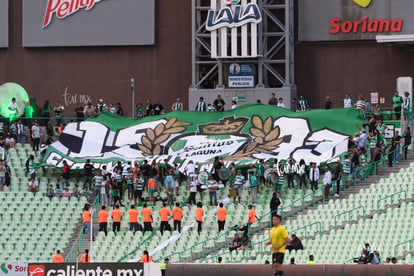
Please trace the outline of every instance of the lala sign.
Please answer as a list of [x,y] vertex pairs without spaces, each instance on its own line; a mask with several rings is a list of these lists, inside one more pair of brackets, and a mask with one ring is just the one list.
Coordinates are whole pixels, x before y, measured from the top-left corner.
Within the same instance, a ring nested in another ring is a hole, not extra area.
[[[262,18],[258,5],[255,3],[248,3],[244,8],[240,5],[234,5],[234,13],[230,7],[226,7],[222,8],[218,11],[216,17],[216,11],[210,9],[208,12],[206,27],[206,30],[211,31],[219,29],[225,27],[231,28],[235,27],[239,27],[248,23],[253,23],[257,24],[261,22]],[[229,1],[230,4],[234,4],[240,1]]]
[[101,0],[49,0],[47,5],[44,19],[42,28],[46,28],[50,23],[54,14],[55,14],[58,19],[63,19],[77,12],[82,8],[86,8],[86,10],[90,10],[94,7],[96,3],[103,1]]

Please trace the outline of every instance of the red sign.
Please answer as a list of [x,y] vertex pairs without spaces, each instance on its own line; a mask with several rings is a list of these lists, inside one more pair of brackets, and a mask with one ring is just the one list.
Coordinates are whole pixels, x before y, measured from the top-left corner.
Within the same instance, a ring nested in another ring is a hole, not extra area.
[[28,272],[28,276],[44,276],[45,274],[45,266],[43,265],[29,265]]
[[101,0],[48,0],[48,2],[43,23],[43,28],[47,27],[50,23],[54,13],[58,19],[63,19],[69,16],[78,11],[82,8],[86,8],[86,10],[92,9],[96,3],[103,1]]
[[372,33],[389,32],[401,32],[403,24],[403,19],[388,20],[390,19],[380,20],[375,19],[369,20],[367,16],[364,16],[363,20],[352,21],[346,20],[348,21],[343,21],[339,18],[332,18],[330,22],[331,28],[328,32],[332,34],[343,33],[360,33],[358,32],[364,33],[368,32]]

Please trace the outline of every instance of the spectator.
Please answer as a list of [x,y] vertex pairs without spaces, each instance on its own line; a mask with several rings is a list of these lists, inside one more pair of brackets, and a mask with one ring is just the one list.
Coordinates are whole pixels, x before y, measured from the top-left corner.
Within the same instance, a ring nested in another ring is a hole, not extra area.
[[128,210],[129,222],[129,231],[133,231],[134,233],[140,230],[139,223],[138,225],[138,220],[139,212],[135,209],[135,205],[131,205],[129,212]]
[[16,145],[16,141],[12,134],[10,132],[5,140],[5,145],[6,147],[14,149]]
[[111,112],[113,114],[117,113],[117,109],[114,105],[113,107],[113,104],[109,104],[109,112]]
[[290,260],[290,265],[296,265],[295,260],[296,259],[292,257]]
[[162,236],[164,231],[164,230],[172,232],[171,231],[171,227],[168,222],[170,214],[170,210],[167,208],[167,204],[165,203],[163,203],[163,207],[160,210],[160,231]]
[[337,161],[335,164],[335,170],[332,179],[332,181],[336,181],[336,190],[335,197],[339,197],[340,185],[341,180],[342,176],[341,166],[340,161]]
[[400,120],[401,118],[401,109],[403,101],[402,97],[398,95],[400,94],[396,90],[392,99],[394,112],[396,116],[396,120]]
[[152,222],[153,220],[152,215],[152,211],[148,208],[146,203],[145,202],[143,207],[144,207],[141,211],[143,218],[143,222],[144,226],[143,235],[147,231],[153,232]]
[[233,110],[237,108],[238,106],[237,107],[237,102],[234,100],[233,99],[231,103],[232,103],[231,109]]
[[[100,203],[104,200],[103,198],[105,195],[106,190],[105,192],[104,178],[101,173],[101,170],[97,170],[97,172],[96,176],[93,176],[93,181],[95,188],[95,196],[99,197],[98,198],[98,202]],[[90,180],[86,177],[87,172],[85,170],[86,163],[84,167],[85,175],[85,184],[83,185],[86,185],[86,181]],[[102,186],[104,186],[104,192],[102,197],[102,195]],[[87,163],[88,165],[89,160],[88,158]]]
[[316,263],[314,259],[314,256],[313,255],[309,255],[309,259],[306,264],[311,265],[315,265]]
[[392,257],[391,260],[391,264],[393,265],[397,264],[397,260],[396,257]]
[[168,170],[167,174],[164,180],[164,188],[166,189],[167,195],[167,202],[169,206],[173,206],[174,202],[174,182],[171,169],[169,170]]
[[178,98],[177,97],[176,102],[173,103],[171,107],[172,111],[182,111],[183,109],[183,105],[180,100],[180,98]]
[[156,104],[154,106],[154,115],[159,115],[164,114],[164,109],[158,98],[156,101]]
[[252,202],[254,204],[258,203],[257,202],[257,179],[256,175],[255,175],[253,170],[250,170],[249,173],[249,178],[251,192]]
[[281,202],[277,195],[277,192],[273,192],[272,197],[270,203],[270,211],[272,212],[271,217],[273,217],[277,215],[278,207],[280,206]]
[[70,195],[69,188],[65,188],[64,190],[63,197],[69,198],[70,200],[71,193]]
[[235,250],[236,250],[237,253],[238,248],[240,248],[242,244],[242,240],[240,239],[238,234],[236,233],[232,242],[229,247],[229,251],[231,252]]
[[295,112],[298,112],[299,111],[298,107],[298,103],[296,99],[297,98],[292,98],[291,103],[290,111],[291,110]]
[[19,112],[18,107],[16,102],[16,98],[12,98],[12,102],[10,104],[8,108],[9,110],[9,118],[10,122],[13,122],[15,119],[18,114],[19,116]]
[[87,249],[85,249],[85,252],[81,257],[79,262],[82,263],[90,263],[91,261],[91,256],[89,254],[89,250]]
[[107,219],[109,215],[106,209],[105,205],[103,205],[98,213],[99,228],[99,232],[102,231],[106,234],[104,235],[107,236]]
[[303,186],[306,190],[307,189],[306,174],[306,165],[304,160],[302,158],[299,162],[299,187],[301,190]]
[[363,97],[361,96],[363,95],[358,95],[357,100],[357,101],[354,106],[357,109],[362,111],[363,112],[365,107],[364,103],[365,104]]
[[307,100],[302,96],[300,96],[298,104],[298,111],[300,111],[304,112],[309,110],[309,106]]
[[63,114],[64,108],[58,100],[56,103],[56,105],[53,110],[55,114],[56,120],[57,125],[63,124]]
[[[94,168],[92,164],[90,163],[90,159],[87,159],[87,160],[83,168],[84,174],[84,184],[83,188],[86,188],[84,187],[88,186],[89,190],[92,190],[92,180],[96,181],[96,180],[93,175],[93,173],[92,173]],[[98,185],[102,183],[101,175],[99,181]],[[100,192],[96,193],[98,195],[99,193]]]
[[278,101],[277,106],[281,108],[286,108],[285,104],[283,102],[283,98],[279,98]]
[[395,161],[395,156],[396,144],[394,138],[391,138],[389,144],[387,145],[388,161],[388,166],[391,167],[393,166],[393,162]]
[[274,105],[276,106],[278,102],[277,97],[276,99],[275,93],[271,93],[271,97],[268,102],[268,105]]
[[28,137],[26,133],[25,132],[25,128],[21,120],[18,120],[17,125],[17,143],[22,143],[23,137],[26,144],[28,141]]
[[[240,168],[238,171],[237,169],[237,174],[234,180],[234,187],[237,191],[238,198],[238,202],[240,205],[242,193],[244,188],[245,180],[244,176],[242,174]],[[234,196],[233,200],[233,204],[235,204],[236,199]]]
[[410,127],[407,127],[405,132],[404,139],[404,150],[403,148],[404,156],[404,160],[408,159],[407,158],[407,155],[408,147],[411,143],[412,138],[411,135]]
[[240,249],[241,250],[245,251],[251,243],[251,241],[249,237],[245,235],[242,238]]
[[85,204],[82,215],[83,227],[83,232],[86,234],[93,235],[93,229],[91,232],[91,217],[90,206],[89,204]]
[[213,177],[210,173],[209,178],[207,181],[207,185],[209,192],[210,206],[217,206],[217,196],[218,184],[216,180],[214,179],[213,178]]
[[83,121],[84,117],[84,108],[80,105],[79,105],[75,108],[74,112],[76,116],[76,121],[79,122]]
[[319,178],[320,176],[318,166],[317,168],[316,163],[311,163],[311,168],[309,174],[309,178],[312,192],[318,190],[318,184]]
[[219,207],[216,212],[217,219],[218,223],[218,232],[219,232],[225,229],[224,228],[226,220],[227,210],[222,206],[224,206],[222,202],[221,204],[220,202]]
[[123,178],[127,185],[128,195],[128,199],[130,203],[132,203],[134,199],[134,185],[132,169],[131,167],[128,167],[126,172],[124,173],[123,174]]
[[35,154],[39,151],[39,147],[41,135],[41,132],[38,121],[34,121],[34,125],[31,128],[32,132],[33,150],[35,153]]
[[155,115],[154,114],[154,105],[152,104],[152,100],[150,99],[148,99],[145,107],[145,116]]
[[142,174],[144,178],[146,184],[148,182],[149,174],[150,176],[151,167],[148,163],[148,161],[147,160],[143,160],[143,162],[139,169]]
[[344,105],[344,108],[352,108],[354,105],[354,103],[352,99],[351,99],[349,94],[347,93],[346,92],[345,97],[342,101]]
[[[31,192],[35,194],[39,191],[39,184],[37,180],[34,179],[36,178],[31,178],[29,181],[28,188],[29,186],[29,192]],[[1,189],[2,190],[3,190],[2,186]]]
[[405,96],[404,101],[404,107],[403,105],[404,111],[404,120],[407,121],[408,119],[408,118],[410,111],[411,99],[409,97],[409,93],[410,92],[406,91],[404,93]]
[[330,189],[332,186],[332,176],[330,171],[326,166],[325,171],[325,173],[323,179],[323,184],[325,188],[325,202],[328,199],[330,191]]
[[57,198],[62,198],[63,196],[63,190],[61,189],[59,184],[56,184],[55,195]]
[[400,161],[401,142],[401,136],[399,135],[399,131],[397,130],[396,129],[394,137],[396,145],[395,153],[395,157],[396,163],[399,163]]
[[286,248],[290,253],[293,250],[303,250],[303,246],[301,240],[294,234],[292,234],[291,238]]
[[217,97],[215,101],[213,103],[213,107],[214,105],[215,112],[219,112],[224,111],[225,102],[224,101],[221,97],[221,95],[217,95]]
[[330,96],[326,96],[325,99],[325,109],[332,109],[332,108],[333,102],[332,104],[331,98]]
[[54,255],[52,259],[52,263],[64,263],[64,259],[62,255],[61,254],[60,250],[57,250],[56,255]]
[[189,190],[190,194],[189,199],[189,204],[191,205],[196,204],[197,185],[198,180],[195,174],[190,174],[190,178],[191,180],[189,182]]
[[79,201],[80,195],[79,188],[78,184],[75,184],[75,187],[73,191],[73,196],[77,198]]
[[198,202],[196,212],[196,220],[198,227],[197,229],[199,236],[202,230],[202,225],[204,213],[204,211],[202,207],[202,203],[200,202]]
[[213,105],[209,104],[207,106],[207,112],[215,112],[215,107]]
[[149,196],[149,198],[150,204],[155,205],[155,199],[154,195],[156,190],[156,181],[155,179],[151,177],[148,181],[148,187],[147,185]]
[[178,168],[178,164],[176,162],[174,165],[173,172],[173,176],[174,186],[176,189],[176,193],[178,196],[179,192],[179,188],[181,181],[181,173]]
[[118,102],[117,105],[117,111],[116,113],[121,116],[124,116],[124,112],[120,102]]
[[63,165],[61,179],[61,184],[62,188],[68,187],[70,186],[71,170],[71,169],[66,160],[64,160],[63,163]]
[[12,175],[10,166],[9,166],[7,161],[4,161],[3,163],[3,167],[4,166],[6,171],[5,172],[5,179],[4,184],[6,187],[10,187],[11,183],[11,177]]
[[144,250],[143,254],[144,254],[139,261],[139,262],[148,263],[152,262],[152,258],[149,254],[147,250]]
[[54,196],[54,189],[52,184],[51,183],[47,191],[47,196],[51,201]]
[[141,172],[139,175],[139,177],[136,177],[134,181],[134,204],[137,205],[137,198],[138,200],[138,206],[142,205],[141,204],[141,201],[144,188],[144,181],[145,181],[143,176]]
[[176,206],[172,211],[173,222],[174,226],[174,231],[179,231],[177,232],[181,233],[181,221],[183,217],[183,211],[180,207],[180,204],[177,202],[175,206]]
[[135,119],[142,119],[145,115],[145,113],[144,108],[142,103],[138,103],[135,108]]
[[200,97],[195,109],[197,111],[207,111],[207,106],[205,102],[204,103],[204,98],[202,97]]
[[291,159],[289,159],[286,168],[287,166],[287,175],[288,185],[288,189],[294,189],[294,166]]

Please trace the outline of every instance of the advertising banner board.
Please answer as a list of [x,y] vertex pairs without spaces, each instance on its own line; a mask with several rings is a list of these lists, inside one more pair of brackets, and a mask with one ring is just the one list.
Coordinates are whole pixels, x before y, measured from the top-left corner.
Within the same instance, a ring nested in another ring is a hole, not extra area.
[[23,0],[23,47],[68,46],[92,46],[153,45],[155,38],[155,1],[139,0],[124,0],[120,1],[112,0]]
[[28,264],[26,263],[11,263],[3,262],[5,263],[0,263],[0,276],[27,276],[28,272]]
[[144,276],[144,263],[135,263],[78,263],[63,263],[59,264],[49,263],[30,263],[28,269],[28,276]]
[[8,47],[9,43],[9,0],[0,0],[0,48],[4,48]]
[[299,41],[335,41],[358,40],[375,40],[377,35],[401,35],[414,33],[414,19],[411,15],[414,8],[414,2],[403,0],[313,0],[311,1],[298,1],[299,10],[298,23],[298,32]]

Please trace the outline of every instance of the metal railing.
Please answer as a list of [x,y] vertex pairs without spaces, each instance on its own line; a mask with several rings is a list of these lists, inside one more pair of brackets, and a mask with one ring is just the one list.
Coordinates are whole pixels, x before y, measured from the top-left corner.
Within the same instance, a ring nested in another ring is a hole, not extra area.
[[341,217],[342,216],[348,214],[348,219],[347,221],[348,223],[351,222],[351,213],[356,210],[361,210],[362,208],[362,217],[365,217],[365,207],[361,205],[361,206],[356,207],[351,209],[338,214],[334,216],[334,226],[335,232],[337,229],[337,218]]
[[406,240],[408,241],[401,242],[395,245],[394,246],[394,257],[401,257],[407,252],[403,252],[403,254],[402,256],[398,255],[397,249],[402,246],[406,244],[409,244],[409,249],[408,253],[413,253],[414,245],[414,239],[410,239],[412,240]]
[[[322,225],[320,221],[317,221],[312,223],[296,229],[292,230],[291,233],[296,233],[303,229],[305,233],[304,236],[300,236],[305,239],[312,237],[314,237],[316,233],[322,234]],[[308,235],[307,229],[313,226],[315,225],[319,226],[319,231],[316,231],[315,230],[314,235]]]
[[[405,190],[401,190],[401,191],[395,193],[384,197],[378,200],[377,203],[377,212],[381,211],[380,210],[380,202],[383,201],[387,200],[389,197],[391,201],[390,206],[394,205],[393,204],[393,198],[397,195],[403,194],[404,196],[403,200],[406,201],[407,201],[407,192]],[[402,200],[401,199],[399,196],[398,201]]]

